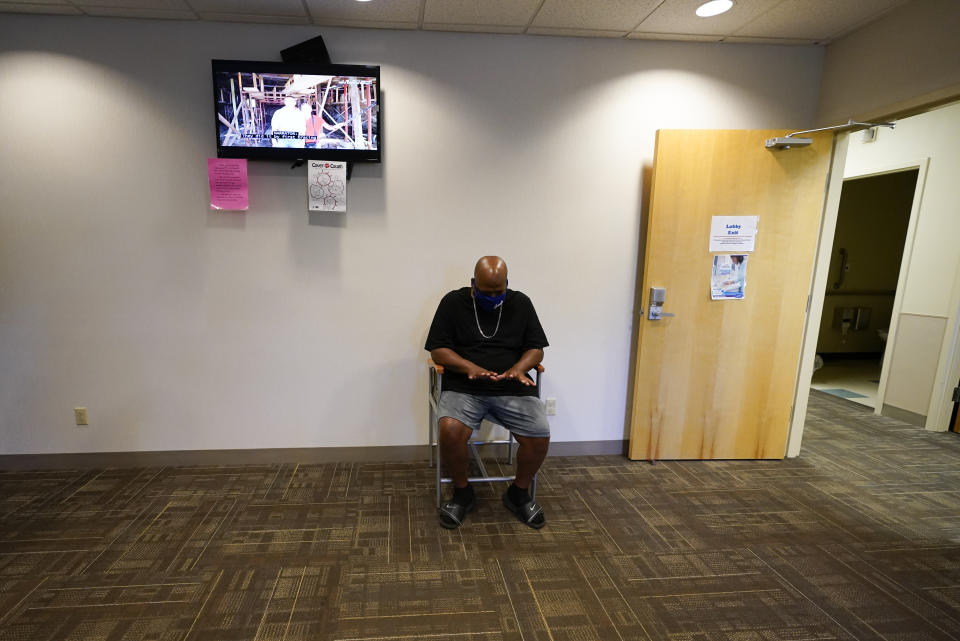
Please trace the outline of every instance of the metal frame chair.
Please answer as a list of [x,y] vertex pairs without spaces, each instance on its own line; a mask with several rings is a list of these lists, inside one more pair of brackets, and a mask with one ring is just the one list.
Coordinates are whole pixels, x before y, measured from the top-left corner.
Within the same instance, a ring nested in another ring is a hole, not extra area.
[[[430,466],[436,468],[436,504],[439,509],[442,503],[442,484],[452,482],[451,478],[441,476],[441,454],[438,440],[439,424],[438,407],[442,388],[443,366],[435,364],[432,359],[428,359],[429,375],[429,389],[428,398],[429,412]],[[490,476],[479,454],[477,447],[483,445],[507,445],[507,465],[513,465],[513,434],[508,432],[508,438],[504,440],[483,441],[471,439],[468,443],[469,452],[481,475],[467,478],[469,482],[494,482],[515,480],[515,476]],[[536,396],[541,398],[541,376],[545,370],[542,365],[537,365],[535,378]],[[535,474],[530,487],[530,496],[535,499],[537,478]]]

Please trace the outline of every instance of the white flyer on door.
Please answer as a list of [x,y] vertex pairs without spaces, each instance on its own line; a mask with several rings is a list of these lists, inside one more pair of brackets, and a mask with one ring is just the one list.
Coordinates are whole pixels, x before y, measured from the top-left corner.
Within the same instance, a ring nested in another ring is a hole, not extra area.
[[313,211],[323,211],[346,212],[346,162],[341,161],[336,162],[321,160],[309,160],[307,177],[308,187],[308,210]]
[[712,216],[709,252],[754,251],[758,224],[758,216]]

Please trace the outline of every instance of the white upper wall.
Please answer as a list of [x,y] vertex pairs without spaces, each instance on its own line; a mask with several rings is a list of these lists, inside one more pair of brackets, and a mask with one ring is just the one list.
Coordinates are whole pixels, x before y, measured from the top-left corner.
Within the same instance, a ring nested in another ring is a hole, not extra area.
[[844,170],[845,177],[862,176],[908,166],[920,166],[929,158],[925,179],[918,186],[919,208],[913,216],[914,235],[908,239],[900,277],[903,282],[901,317],[892,336],[894,347],[888,366],[890,372],[885,403],[926,417],[928,429],[947,429],[952,404],[948,396],[960,376],[960,364],[956,359],[957,326],[960,321],[960,247],[956,242],[960,235],[960,219],[957,202],[957,178],[960,172],[960,103],[956,103],[898,121],[894,130],[880,128],[876,141],[865,144],[861,133],[851,134]]
[[895,129],[879,128],[876,141],[866,144],[861,133],[851,133],[844,173],[845,178],[883,172],[908,165],[918,166],[924,158],[930,158],[925,184],[919,186],[921,201],[916,222],[916,230],[909,262],[903,266],[907,271],[901,313],[946,317],[952,314],[951,292],[954,280],[960,269],[960,247],[956,242],[960,235],[960,217],[957,205],[957,181],[960,171],[960,103],[897,121]]
[[[441,294],[466,284],[477,256],[494,252],[508,260],[511,285],[531,295],[547,333],[545,393],[559,400],[552,435],[559,441],[623,439],[643,171],[651,162],[656,128],[806,128],[813,124],[823,51],[812,48],[323,29],[334,62],[382,64],[385,145],[384,164],[355,167],[346,215],[307,215],[305,170],[285,163],[250,162],[250,212],[209,212],[204,159],[215,154],[210,58],[278,60],[278,50],[317,35],[316,28],[13,16],[0,21],[0,107],[5,129],[0,162],[0,453],[424,444],[427,437],[425,334]],[[89,407],[90,427],[73,426],[73,406]]]
[[816,122],[824,126],[844,123],[849,119],[875,118],[960,94],[960,2],[956,0],[913,0],[880,19],[827,46]]

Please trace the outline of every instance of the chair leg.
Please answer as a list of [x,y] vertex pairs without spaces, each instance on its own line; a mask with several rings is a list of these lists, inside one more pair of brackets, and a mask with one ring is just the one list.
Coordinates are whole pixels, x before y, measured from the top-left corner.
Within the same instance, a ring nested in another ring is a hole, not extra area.
[[430,462],[430,467],[434,467],[434,448],[437,443],[435,431],[436,425],[436,419],[433,407],[432,402],[428,402],[429,424],[429,436]]
[[508,441],[507,445],[508,451],[507,462],[508,466],[513,464],[514,448],[513,436],[512,432],[508,432]]
[[489,475],[477,449],[476,445],[473,441],[469,441],[468,446],[472,457],[479,471],[482,478],[486,479]]

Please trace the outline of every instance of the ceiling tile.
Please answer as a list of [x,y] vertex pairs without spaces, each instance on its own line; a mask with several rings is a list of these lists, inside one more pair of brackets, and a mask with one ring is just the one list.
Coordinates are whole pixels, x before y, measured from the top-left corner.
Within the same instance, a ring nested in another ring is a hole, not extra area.
[[426,0],[423,23],[442,23],[452,25],[501,25],[526,26],[533,17],[542,0]]
[[198,11],[197,13],[201,20],[209,21],[230,22],[258,23],[271,24],[309,24],[309,18],[305,16],[271,16],[256,14],[244,14],[224,12],[202,12]]
[[832,0],[791,0],[780,3],[734,32],[738,36],[772,37],[779,38],[800,38],[816,40],[824,40],[857,25],[870,21],[894,7],[903,3],[903,0],[846,0],[839,2]]
[[732,33],[776,5],[779,0],[736,0],[734,6],[726,13],[708,18],[702,18],[696,15],[695,10],[706,0],[667,0],[634,30],[649,33],[700,34],[707,35],[711,34],[728,35]]
[[531,25],[539,28],[588,29],[603,31],[617,31],[621,34],[634,29],[662,0],[546,0]]
[[138,9],[136,8],[114,7],[84,7],[83,11],[88,15],[100,17],[119,17],[149,19],[192,20],[197,20],[198,16],[189,10]]
[[213,13],[272,16],[307,16],[301,0],[190,0],[190,6],[198,13]]
[[190,8],[184,0],[72,0],[70,3],[85,10],[85,14],[87,8],[114,8],[116,7],[143,10],[160,10],[169,11],[173,10],[190,11]]
[[566,36],[575,37],[621,38],[626,35],[624,31],[563,28],[531,27],[527,29],[526,33],[532,35]]
[[522,34],[524,31],[524,26],[520,25],[516,26],[500,25],[464,24],[428,23],[426,21],[423,26],[423,30],[434,31],[466,32],[477,33],[516,34]]
[[757,37],[735,36],[727,36],[722,41],[726,43],[759,44],[786,45],[813,45],[818,43],[813,39],[791,38],[767,38]]
[[416,30],[418,26],[416,22],[400,22],[388,21],[366,20],[358,20],[327,18],[318,18],[313,21],[314,24],[325,26],[335,26],[357,28],[390,29]]
[[630,39],[657,40],[682,41],[705,42],[720,42],[723,36],[713,35],[689,34],[650,33],[640,32],[633,32],[625,36]]
[[361,28],[410,29],[457,32],[506,33],[585,37],[800,45],[827,44],[914,0],[736,0],[732,10],[714,18],[698,18],[694,10],[704,0],[374,0],[366,3],[353,0],[30,0],[0,0],[0,13],[113,16],[155,19],[196,19],[219,21],[325,25]]
[[12,2],[4,2],[0,4],[0,13],[26,13],[56,15],[81,15],[81,11],[73,6],[65,5],[43,4],[32,4]]
[[329,24],[326,19],[359,20],[387,23],[392,22],[408,22],[419,23],[421,0],[375,0],[371,2],[358,2],[354,0],[306,0],[309,11],[315,22]]

